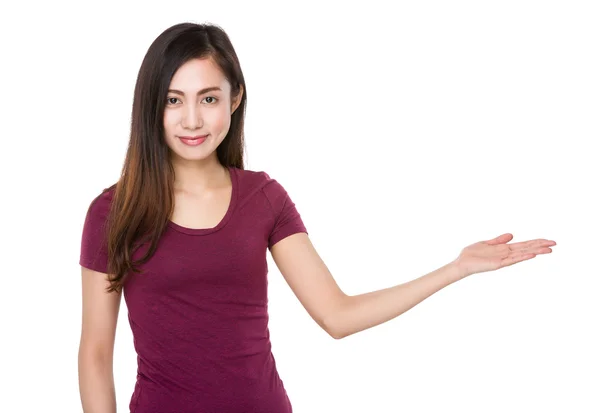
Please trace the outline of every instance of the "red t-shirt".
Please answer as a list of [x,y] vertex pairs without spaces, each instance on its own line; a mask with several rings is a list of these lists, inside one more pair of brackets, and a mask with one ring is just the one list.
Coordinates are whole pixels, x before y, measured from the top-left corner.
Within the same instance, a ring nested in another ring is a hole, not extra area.
[[[123,289],[138,362],[137,380],[129,406],[132,413],[249,413],[292,413],[292,407],[281,379],[272,353],[268,324],[267,273],[267,250],[280,240],[292,234],[307,231],[294,204],[283,187],[266,173],[229,167],[232,184],[231,202],[225,216],[216,227],[208,229],[185,228],[170,221],[152,258],[142,268],[143,274],[129,274]],[[80,266],[106,273],[107,252],[103,229],[115,186],[105,190],[91,202],[84,224],[81,245]],[[133,254],[134,259],[141,259],[142,247]]]

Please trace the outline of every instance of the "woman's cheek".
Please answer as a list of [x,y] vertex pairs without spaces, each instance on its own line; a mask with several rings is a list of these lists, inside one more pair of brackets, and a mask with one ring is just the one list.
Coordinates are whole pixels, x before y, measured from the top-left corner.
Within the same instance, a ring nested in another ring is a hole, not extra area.
[[177,123],[178,121],[178,117],[176,112],[171,110],[165,110],[164,119],[164,124],[165,128],[168,133],[171,133],[174,127]]
[[226,135],[229,127],[230,119],[229,115],[224,111],[219,111],[218,115],[213,119],[213,123],[210,128],[216,133],[218,133],[222,137]]

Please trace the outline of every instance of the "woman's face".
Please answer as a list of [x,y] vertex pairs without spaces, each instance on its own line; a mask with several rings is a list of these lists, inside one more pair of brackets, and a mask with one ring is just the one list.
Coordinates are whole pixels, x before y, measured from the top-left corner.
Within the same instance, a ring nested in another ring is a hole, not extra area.
[[[181,66],[174,75],[171,81],[166,99],[164,117],[165,140],[171,151],[173,157],[185,160],[204,160],[212,157],[216,158],[216,149],[228,133],[231,121],[231,115],[239,104],[239,97],[233,104],[230,97],[231,88],[228,82],[211,58],[190,60]],[[200,144],[186,143],[183,137],[194,137],[208,135]]]

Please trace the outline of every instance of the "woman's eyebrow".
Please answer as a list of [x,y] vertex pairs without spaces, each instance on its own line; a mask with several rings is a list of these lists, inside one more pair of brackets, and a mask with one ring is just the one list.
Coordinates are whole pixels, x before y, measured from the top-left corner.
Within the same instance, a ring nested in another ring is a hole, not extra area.
[[[198,95],[200,95],[208,92],[211,91],[217,90],[219,91],[223,90],[219,87],[215,86],[211,87],[208,87],[200,90],[197,94]],[[168,92],[181,95],[183,96],[184,94],[182,91],[174,89],[169,89]]]

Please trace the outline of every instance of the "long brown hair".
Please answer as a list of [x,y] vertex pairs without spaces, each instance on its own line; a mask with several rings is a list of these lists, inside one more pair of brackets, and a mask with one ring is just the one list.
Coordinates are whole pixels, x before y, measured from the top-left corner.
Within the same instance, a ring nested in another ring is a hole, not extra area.
[[[243,94],[239,106],[232,115],[230,129],[216,151],[219,162],[225,167],[232,166],[244,170],[244,121],[246,106],[246,87],[243,74],[232,43],[223,29],[213,24],[199,24],[187,22],[172,26],[159,35],[150,46],[141,64],[135,87],[132,111],[130,139],[120,179],[109,190],[115,189],[107,222],[107,245],[109,282],[106,292],[121,291],[128,272],[140,273],[139,265],[145,263],[154,254],[160,237],[167,226],[174,209],[174,170],[169,158],[169,149],[164,139],[163,117],[169,85],[173,76],[179,67],[191,59],[200,58],[211,58],[218,65],[231,86],[231,97],[237,96],[242,86]],[[148,247],[142,258],[133,262],[133,252],[145,243]]]

